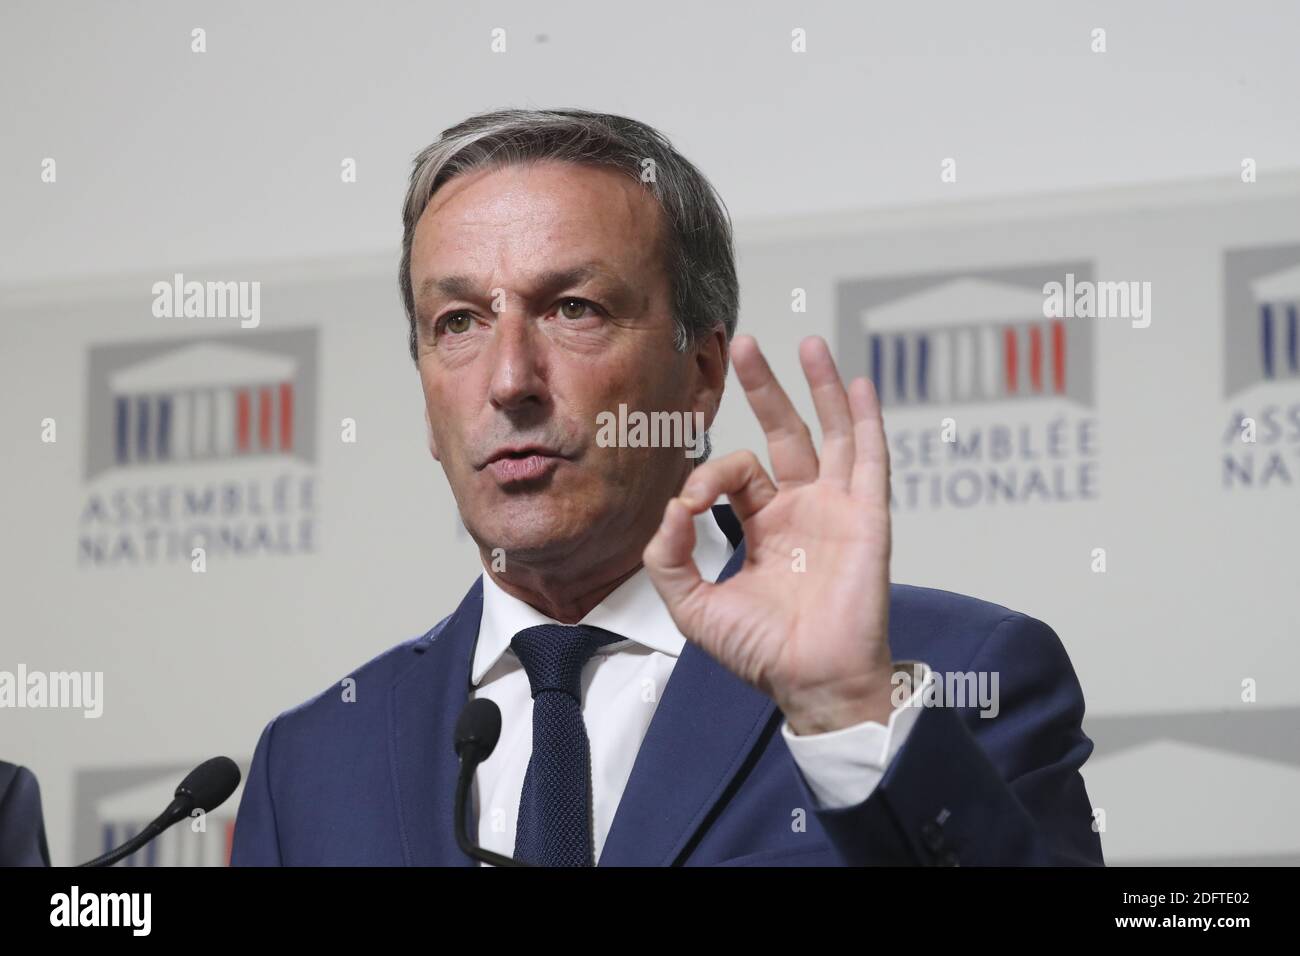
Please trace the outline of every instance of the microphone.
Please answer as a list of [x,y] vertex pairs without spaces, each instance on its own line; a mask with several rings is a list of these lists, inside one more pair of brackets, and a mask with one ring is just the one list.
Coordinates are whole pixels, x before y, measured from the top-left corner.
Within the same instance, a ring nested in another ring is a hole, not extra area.
[[507,867],[530,866],[531,864],[495,853],[470,841],[465,822],[465,810],[474,772],[477,766],[491,754],[499,739],[502,720],[500,708],[488,698],[476,698],[468,702],[459,716],[455,732],[455,750],[460,762],[454,809],[454,827],[457,843],[462,852],[474,859],[497,866]]
[[194,809],[210,812],[227,800],[239,785],[241,774],[234,761],[224,755],[209,759],[193,769],[175,790],[174,799],[165,810],[134,837],[117,848],[95,859],[79,865],[83,867],[105,867],[110,866],[144,846],[171,826],[190,815]]

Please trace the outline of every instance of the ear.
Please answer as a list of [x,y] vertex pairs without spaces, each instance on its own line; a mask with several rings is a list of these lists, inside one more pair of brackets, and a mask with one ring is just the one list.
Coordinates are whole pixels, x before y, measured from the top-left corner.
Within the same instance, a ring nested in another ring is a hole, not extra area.
[[432,456],[435,460],[440,461],[437,445],[430,418],[428,409],[426,405],[424,413],[424,417],[426,425],[426,439]]
[[692,397],[693,409],[704,413],[706,429],[711,427],[718,411],[725,386],[729,357],[729,344],[725,331],[720,327],[696,345],[694,352],[694,360],[697,373],[695,391]]

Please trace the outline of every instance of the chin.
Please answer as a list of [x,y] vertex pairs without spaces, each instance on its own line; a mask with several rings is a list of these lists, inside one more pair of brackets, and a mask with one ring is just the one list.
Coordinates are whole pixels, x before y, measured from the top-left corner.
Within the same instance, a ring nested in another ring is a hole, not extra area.
[[584,539],[597,519],[595,513],[567,502],[543,495],[535,496],[530,495],[511,498],[494,505],[469,525],[472,536],[483,547],[504,549],[507,563],[512,555],[522,560],[535,560],[552,554],[563,555],[571,551],[575,543]]

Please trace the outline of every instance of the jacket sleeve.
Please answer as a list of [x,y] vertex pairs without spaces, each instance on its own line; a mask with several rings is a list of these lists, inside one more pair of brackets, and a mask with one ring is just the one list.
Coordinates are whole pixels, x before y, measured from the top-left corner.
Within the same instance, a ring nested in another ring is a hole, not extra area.
[[844,861],[851,865],[1103,865],[1100,837],[1093,827],[1092,810],[1079,769],[1094,747],[1082,730],[1085,699],[1060,638],[1046,623],[1015,613],[996,624],[967,663],[967,673],[997,675],[996,716],[982,716],[977,706],[954,707],[952,701],[924,707],[877,787],[865,801],[847,808],[822,808],[809,791],[817,818]]
[[275,719],[264,728],[256,747],[237,815],[230,862],[230,866],[283,866],[279,845],[279,840],[270,783],[270,766]]
[[24,767],[2,763],[0,777],[9,777],[7,784],[0,779],[0,867],[47,867],[51,865],[45,834],[39,787],[35,775]]

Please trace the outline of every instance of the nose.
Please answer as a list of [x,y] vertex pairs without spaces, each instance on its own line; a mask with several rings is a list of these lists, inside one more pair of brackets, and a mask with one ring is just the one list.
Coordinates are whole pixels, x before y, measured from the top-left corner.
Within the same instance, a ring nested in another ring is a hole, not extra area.
[[506,412],[543,404],[547,397],[544,359],[545,339],[523,315],[502,312],[495,323],[490,359],[492,363],[489,396],[492,406]]

